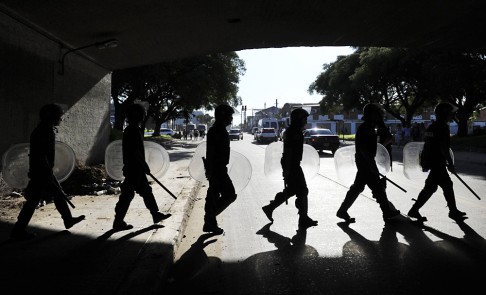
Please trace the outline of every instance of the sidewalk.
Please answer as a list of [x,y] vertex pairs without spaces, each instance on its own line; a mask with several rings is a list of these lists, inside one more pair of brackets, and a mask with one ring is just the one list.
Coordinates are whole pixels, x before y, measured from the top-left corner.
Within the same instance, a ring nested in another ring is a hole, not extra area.
[[138,194],[132,202],[125,220],[134,225],[134,229],[115,233],[111,229],[118,195],[84,196],[76,196],[72,200],[76,208],[72,210],[74,216],[86,214],[86,220],[68,230],[64,229],[62,221],[53,204],[49,204],[36,211],[28,229],[37,233],[37,237],[29,241],[13,241],[8,238],[15,219],[6,219],[0,215],[0,249],[1,253],[0,290],[2,294],[26,294],[31,293],[62,294],[153,294],[160,283],[164,282],[167,270],[172,263],[175,250],[180,240],[200,185],[188,173],[187,169],[196,146],[201,141],[181,141],[167,149],[170,156],[171,163],[168,171],[161,180],[165,187],[178,197],[176,201],[162,188],[153,182],[152,186],[161,212],[168,212],[172,214],[170,218],[156,225],[152,224],[151,216]]

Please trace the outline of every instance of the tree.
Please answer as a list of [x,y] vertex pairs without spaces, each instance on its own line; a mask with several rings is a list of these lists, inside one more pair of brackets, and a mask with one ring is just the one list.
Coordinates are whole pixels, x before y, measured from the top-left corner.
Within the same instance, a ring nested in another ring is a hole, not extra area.
[[359,52],[355,52],[347,56],[339,56],[335,62],[328,64],[324,64],[323,69],[324,70],[309,87],[308,91],[311,95],[315,92],[323,95],[323,98],[320,102],[320,109],[322,114],[336,112],[344,108],[345,110],[350,109],[360,104],[360,97],[357,91],[353,88],[352,81],[349,79],[359,65]]
[[459,106],[459,134],[467,134],[467,121],[473,112],[486,101],[485,90],[486,77],[484,55],[432,50],[422,50],[416,49],[360,47],[352,55],[338,57],[335,63],[324,65],[324,70],[309,87],[309,93],[316,92],[324,95],[320,103],[322,112],[328,112],[340,107],[345,110],[353,108],[360,108],[367,102],[377,102],[382,104],[387,111],[404,124],[409,125],[414,115],[424,108],[432,107],[440,100],[448,100]]
[[485,106],[486,102],[486,55],[481,53],[442,52],[436,55],[430,73],[436,80],[436,90],[442,100],[450,102],[458,107],[457,117],[458,129],[457,136],[467,136],[468,132],[468,123],[474,112]]
[[430,53],[426,51],[396,48],[375,48],[363,48],[360,54],[360,65],[355,72],[350,78],[354,84],[354,87],[367,102],[377,102],[383,105],[386,111],[406,125],[410,125],[413,117],[426,103],[432,103],[436,100],[436,96],[431,90],[431,77],[424,74],[424,67],[429,66],[424,60],[428,60]]
[[208,114],[204,114],[196,116],[196,119],[203,124],[208,124],[212,121],[213,117]]
[[[112,94],[115,105],[115,113],[116,117],[115,128],[123,127],[123,104],[129,104],[136,100],[146,101],[149,103],[148,116],[153,118],[156,124],[154,136],[158,134],[161,124],[170,119],[185,117],[194,110],[204,108],[210,111],[216,104],[227,103],[234,106],[241,104],[241,98],[237,96],[239,77],[246,71],[244,63],[235,52],[213,54],[175,61],[117,71],[113,72],[112,81],[113,85]],[[121,108],[118,112],[117,107]]]

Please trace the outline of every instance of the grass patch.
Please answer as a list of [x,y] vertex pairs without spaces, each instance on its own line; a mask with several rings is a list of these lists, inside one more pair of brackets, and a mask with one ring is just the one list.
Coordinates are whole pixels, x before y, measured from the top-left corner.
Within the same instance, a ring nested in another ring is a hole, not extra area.
[[[475,152],[486,152],[486,135],[470,135],[466,137],[451,136],[451,147],[453,150],[457,150]],[[350,135],[344,135],[344,139],[347,141],[355,141],[355,134]],[[342,141],[343,135],[339,135],[339,139]]]
[[342,140],[344,136],[344,140],[350,141],[354,141],[355,139],[355,134],[350,134],[342,135],[343,134],[339,135],[339,139]]
[[477,152],[486,152],[486,135],[469,135],[471,136],[464,137],[452,136],[451,139],[451,148],[454,150],[459,150]]

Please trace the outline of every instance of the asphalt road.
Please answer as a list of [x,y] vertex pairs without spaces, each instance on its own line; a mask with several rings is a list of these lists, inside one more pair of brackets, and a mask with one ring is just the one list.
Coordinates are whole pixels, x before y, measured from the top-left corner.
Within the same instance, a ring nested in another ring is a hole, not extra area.
[[[187,292],[198,294],[411,294],[467,292],[483,286],[486,257],[486,207],[484,199],[478,201],[458,179],[452,176],[459,210],[467,212],[469,218],[459,223],[448,218],[448,210],[440,189],[420,211],[429,219],[423,226],[414,223],[405,215],[424,184],[420,181],[411,181],[404,176],[400,149],[394,151],[393,170],[386,175],[405,189],[407,193],[389,184],[387,190],[389,200],[403,213],[397,220],[385,224],[378,205],[367,188],[348,212],[356,218],[356,223],[345,225],[335,214],[348,189],[337,177],[333,156],[329,153],[320,154],[320,172],[311,179],[307,179],[309,190],[309,215],[319,222],[318,226],[299,232],[297,226],[297,211],[292,197],[287,205],[282,205],[274,213],[275,222],[271,225],[261,210],[283,187],[283,180],[267,178],[264,172],[264,161],[266,144],[255,144],[251,135],[245,134],[244,140],[231,142],[232,149],[245,155],[252,164],[252,177],[247,187],[239,193],[237,201],[218,217],[219,224],[225,231],[224,235],[215,236],[202,232],[204,198],[207,188],[201,189],[188,223],[182,242],[176,251],[175,264],[162,291],[169,294]],[[463,162],[457,159],[457,169],[463,180],[481,196],[486,198],[485,163],[472,161]]]

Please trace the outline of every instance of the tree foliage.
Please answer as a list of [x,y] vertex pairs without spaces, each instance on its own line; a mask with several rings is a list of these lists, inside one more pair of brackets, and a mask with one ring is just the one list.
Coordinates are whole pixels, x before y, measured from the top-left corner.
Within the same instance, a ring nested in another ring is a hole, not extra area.
[[[430,108],[440,101],[450,101],[459,107],[458,115],[459,123],[459,135],[467,135],[467,120],[478,107],[486,101],[485,93],[485,72],[484,55],[476,54],[430,50],[391,48],[361,47],[348,56],[341,56],[333,63],[324,65],[324,70],[309,87],[309,93],[315,92],[323,95],[320,105],[322,113],[346,110],[354,108],[362,108],[367,102],[377,102],[383,105],[387,112],[405,124],[409,125],[413,117],[425,108]],[[460,127],[466,125],[466,130]]]
[[154,136],[158,132],[162,123],[175,118],[186,118],[194,110],[203,108],[209,110],[222,103],[228,103],[234,106],[241,104],[241,98],[237,97],[239,78],[246,71],[244,61],[240,59],[235,52],[212,54],[186,59],[167,62],[124,70],[114,71],[112,78],[112,96],[115,106],[115,129],[123,130],[124,106],[132,103],[136,100],[144,101],[150,104],[146,115],[153,118],[156,124]]

